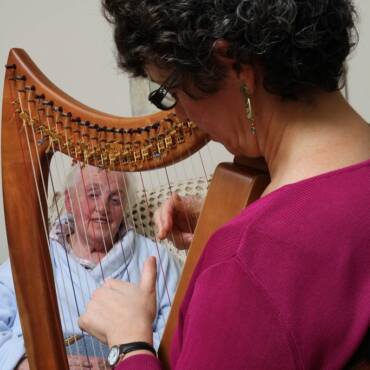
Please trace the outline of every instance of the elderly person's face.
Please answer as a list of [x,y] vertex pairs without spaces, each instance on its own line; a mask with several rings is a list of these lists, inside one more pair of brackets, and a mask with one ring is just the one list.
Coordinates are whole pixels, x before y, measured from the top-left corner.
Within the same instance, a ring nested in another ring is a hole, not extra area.
[[88,166],[77,174],[77,179],[75,183],[66,194],[66,208],[68,212],[72,213],[75,221],[75,228],[81,240],[87,241],[90,247],[99,250],[110,249],[123,219],[123,215],[124,199],[123,195],[124,184],[123,175],[116,172],[110,172],[93,167]]

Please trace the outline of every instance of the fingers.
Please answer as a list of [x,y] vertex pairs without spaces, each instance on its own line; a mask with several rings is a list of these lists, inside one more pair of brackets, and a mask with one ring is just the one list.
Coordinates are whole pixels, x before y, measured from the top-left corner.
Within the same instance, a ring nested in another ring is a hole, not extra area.
[[192,233],[183,232],[176,230],[174,230],[167,238],[169,239],[178,250],[188,250],[193,239],[194,234]]
[[157,235],[157,237],[161,240],[162,240],[167,237],[168,234],[171,230],[173,226],[173,210],[171,202],[168,200],[155,212],[154,219],[156,225],[158,230]]
[[[77,325],[78,325],[80,329],[90,334],[92,334],[90,330],[89,323],[90,322],[88,312],[87,314],[87,311],[81,315],[78,319],[77,321]],[[91,308],[91,305],[90,306]]]
[[170,239],[178,249],[188,249],[192,240],[194,231],[199,215],[203,203],[203,199],[196,196],[181,197],[177,193],[173,193],[169,199],[163,203],[161,207],[157,209],[154,216],[154,220],[158,230],[157,235],[158,239],[162,240],[166,238]]
[[152,256],[148,258],[144,264],[142,272],[140,284],[140,288],[145,292],[151,294],[155,292],[156,287],[157,267],[156,262],[156,258]]
[[154,215],[154,220],[156,225],[158,229],[157,237],[161,240],[167,237],[170,232],[171,232],[173,228],[174,218],[175,213],[181,206],[182,199],[177,193],[173,193],[170,198],[165,201],[159,209],[157,209]]
[[174,234],[174,238],[173,243],[176,248],[180,250],[185,250],[189,249],[191,243],[193,239],[194,234],[193,233],[189,233],[183,232],[185,233],[180,233]]

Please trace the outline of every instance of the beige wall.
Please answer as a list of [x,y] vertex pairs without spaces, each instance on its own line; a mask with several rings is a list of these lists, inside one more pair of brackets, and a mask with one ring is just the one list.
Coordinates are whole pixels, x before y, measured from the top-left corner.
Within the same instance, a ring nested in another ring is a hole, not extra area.
[[[129,82],[127,77],[118,72],[114,59],[114,50],[110,27],[101,15],[99,0],[0,0],[0,82],[2,87],[4,71],[2,67],[6,62],[8,50],[12,47],[20,47],[25,49],[45,74],[58,86],[80,101],[97,109],[115,114],[126,116],[131,114],[129,95]],[[348,84],[350,101],[370,122],[370,106],[369,102],[370,90],[370,54],[367,50],[367,44],[370,39],[370,24],[364,21],[370,18],[370,3],[366,0],[357,0],[360,16],[360,42],[356,52],[349,62]],[[187,166],[174,170],[170,170],[170,176],[174,180],[185,172],[192,174],[202,173],[199,154]],[[2,191],[0,194],[0,262],[7,256],[7,247],[2,206]],[[231,157],[216,144],[216,153],[211,159],[208,150],[204,150],[202,157],[211,164]],[[163,173],[159,183],[167,175]],[[2,93],[0,88],[0,99]]]
[[[99,0],[0,0],[0,83],[3,87],[4,66],[7,59],[8,50],[13,47],[24,48],[39,67],[56,85],[78,100],[97,109],[126,116],[131,114],[129,99],[129,85],[127,77],[118,72],[114,58],[112,37],[110,27],[101,15]],[[0,262],[7,254],[7,244],[5,234],[2,201],[2,192],[0,192]],[[0,97],[2,101],[2,89],[0,89]]]
[[370,35],[370,2],[367,0],[354,0],[359,14],[359,18],[358,29],[360,38],[359,43],[355,51],[350,58],[348,64],[349,68],[348,77],[348,84],[349,100],[356,110],[360,112],[366,120],[370,122],[370,51],[369,47]]

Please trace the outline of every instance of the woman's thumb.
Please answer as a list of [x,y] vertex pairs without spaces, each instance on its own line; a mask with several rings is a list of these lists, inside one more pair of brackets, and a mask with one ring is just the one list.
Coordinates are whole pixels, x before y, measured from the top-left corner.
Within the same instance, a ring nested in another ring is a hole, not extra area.
[[151,293],[155,292],[157,271],[156,259],[153,255],[145,261],[142,272],[141,276],[140,285],[141,289],[145,290],[147,293]]

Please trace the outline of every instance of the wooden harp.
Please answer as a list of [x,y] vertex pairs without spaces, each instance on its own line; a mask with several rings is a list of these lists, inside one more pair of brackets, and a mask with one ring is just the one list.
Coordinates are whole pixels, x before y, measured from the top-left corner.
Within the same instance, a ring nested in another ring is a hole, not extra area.
[[[206,135],[196,127],[196,123],[179,121],[174,112],[163,112],[139,118],[122,118],[99,112],[78,102],[53,85],[42,73],[22,49],[11,49],[6,67],[3,100],[2,133],[2,168],[5,215],[8,243],[19,312],[30,366],[34,370],[44,369],[67,370],[68,365],[60,321],[47,240],[47,203],[38,190],[47,187],[50,159],[56,149],[79,161],[104,168],[125,171],[142,171],[172,164],[183,159],[203,146],[207,140]],[[169,369],[169,347],[177,319],[178,310],[194,267],[211,233],[234,216],[249,203],[259,197],[270,179],[262,164],[244,159],[235,159],[234,163],[219,165],[215,172],[195,231],[194,240],[190,248],[160,347],[159,354],[165,366]],[[221,195],[223,200],[222,205],[218,200]]]

